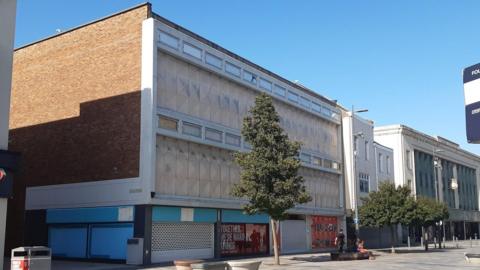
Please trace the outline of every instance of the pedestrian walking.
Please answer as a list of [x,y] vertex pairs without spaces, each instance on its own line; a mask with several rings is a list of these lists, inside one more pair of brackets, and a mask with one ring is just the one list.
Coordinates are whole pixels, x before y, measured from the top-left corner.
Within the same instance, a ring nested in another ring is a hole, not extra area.
[[343,232],[343,229],[340,229],[335,239],[335,244],[337,247],[339,253],[343,253],[343,249],[345,241],[345,236]]

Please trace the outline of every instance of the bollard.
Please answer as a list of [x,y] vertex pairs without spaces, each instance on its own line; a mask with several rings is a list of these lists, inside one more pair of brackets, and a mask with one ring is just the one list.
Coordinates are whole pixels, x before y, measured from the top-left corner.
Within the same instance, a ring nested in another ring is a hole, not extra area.
[[470,236],[470,247],[473,247],[472,238]]
[[423,235],[420,239],[421,243],[420,244],[421,246],[425,245],[423,243]]
[[437,248],[437,240],[435,236],[434,239],[434,248]]
[[408,250],[410,250],[411,246],[410,241],[410,237],[409,235],[407,239],[408,245]]
[[444,235],[443,237],[443,247],[445,250],[446,246],[446,239]]

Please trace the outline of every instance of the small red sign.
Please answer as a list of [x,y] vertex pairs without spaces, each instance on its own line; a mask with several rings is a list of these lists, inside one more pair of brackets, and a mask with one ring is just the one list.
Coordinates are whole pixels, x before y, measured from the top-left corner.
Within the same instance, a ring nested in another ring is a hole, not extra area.
[[6,174],[5,170],[0,168],[0,181],[4,180],[5,178],[6,180]]

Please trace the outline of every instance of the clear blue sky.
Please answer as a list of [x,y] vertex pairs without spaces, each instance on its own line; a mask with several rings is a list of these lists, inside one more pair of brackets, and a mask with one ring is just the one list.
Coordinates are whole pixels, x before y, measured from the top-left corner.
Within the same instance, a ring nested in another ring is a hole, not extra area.
[[[451,1],[426,0],[390,1],[338,1],[250,0],[236,1],[219,0],[197,1],[159,0],[151,1],[155,12],[288,79],[295,80],[330,98],[336,99],[348,109],[352,105],[371,110],[363,116],[375,121],[377,125],[404,124],[429,134],[442,136],[455,141],[468,150],[480,154],[480,145],[470,145],[466,142],[465,131],[463,89],[461,72],[464,67],[480,62],[480,35],[477,28],[480,14],[480,1],[473,0]],[[142,2],[133,0],[18,0],[15,47],[23,45],[53,34],[57,28],[65,30],[116,12]]]

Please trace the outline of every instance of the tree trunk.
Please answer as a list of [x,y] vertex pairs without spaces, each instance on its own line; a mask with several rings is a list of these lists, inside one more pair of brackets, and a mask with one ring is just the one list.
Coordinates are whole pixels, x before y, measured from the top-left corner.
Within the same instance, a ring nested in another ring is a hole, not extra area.
[[273,244],[274,254],[275,264],[278,265],[280,264],[279,251],[277,235],[277,221],[273,219],[271,219],[272,234],[273,240]]
[[439,249],[442,249],[442,243],[443,235],[442,226],[436,226],[437,233],[437,237],[439,245]]
[[428,251],[428,227],[425,227],[424,230],[424,239],[425,251]]
[[395,253],[395,246],[394,248],[395,242],[395,237],[396,239],[395,235],[396,235],[394,227],[396,225],[390,225],[391,239],[391,253]]

